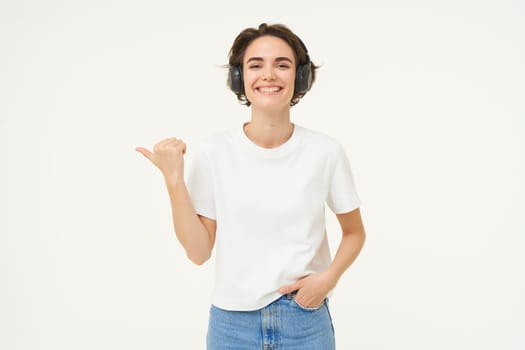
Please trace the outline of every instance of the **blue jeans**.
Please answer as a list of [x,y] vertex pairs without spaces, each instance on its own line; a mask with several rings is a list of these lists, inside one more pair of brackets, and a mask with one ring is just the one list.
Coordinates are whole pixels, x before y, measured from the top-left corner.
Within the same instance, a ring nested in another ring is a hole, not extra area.
[[328,304],[328,297],[318,308],[305,308],[297,303],[294,298],[295,293],[284,295],[262,309],[252,311],[227,311],[211,305],[209,323],[206,341],[208,350],[331,350],[335,350],[334,330]]

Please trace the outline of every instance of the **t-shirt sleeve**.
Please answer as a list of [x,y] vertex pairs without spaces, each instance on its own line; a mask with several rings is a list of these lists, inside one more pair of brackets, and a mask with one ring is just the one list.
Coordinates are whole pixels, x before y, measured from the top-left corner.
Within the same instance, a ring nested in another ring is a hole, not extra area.
[[196,153],[192,161],[187,181],[187,187],[195,210],[197,214],[216,220],[215,197],[214,193],[213,174],[211,162],[205,150],[203,149]]
[[361,203],[354,185],[354,179],[349,160],[348,159],[342,146],[339,145],[333,170],[332,178],[329,189],[327,200],[327,204],[332,211],[336,214],[340,214],[349,212],[359,207]]

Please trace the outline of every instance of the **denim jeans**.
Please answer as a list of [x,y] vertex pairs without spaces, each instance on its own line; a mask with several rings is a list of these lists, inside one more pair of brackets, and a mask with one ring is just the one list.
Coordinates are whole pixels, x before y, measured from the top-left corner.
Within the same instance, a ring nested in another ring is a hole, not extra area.
[[298,304],[294,299],[295,293],[283,295],[283,296],[261,309],[253,311],[232,311],[224,310],[212,305],[210,309],[210,316],[206,341],[208,350],[335,350],[334,330],[327,297],[319,307],[313,308],[306,308]]

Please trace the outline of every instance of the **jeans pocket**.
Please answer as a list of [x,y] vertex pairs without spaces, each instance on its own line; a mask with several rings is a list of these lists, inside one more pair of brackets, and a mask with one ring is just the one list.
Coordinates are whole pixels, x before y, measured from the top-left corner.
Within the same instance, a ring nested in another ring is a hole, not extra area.
[[295,304],[296,305],[301,309],[307,311],[315,311],[320,309],[325,305],[326,301],[327,298],[325,297],[321,303],[321,304],[315,307],[306,307],[302,305],[296,300],[295,295],[292,299]]

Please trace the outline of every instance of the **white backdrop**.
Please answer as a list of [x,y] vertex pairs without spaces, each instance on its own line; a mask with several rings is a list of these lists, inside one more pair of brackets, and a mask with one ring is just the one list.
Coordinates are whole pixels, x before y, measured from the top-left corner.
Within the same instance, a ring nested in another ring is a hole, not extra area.
[[[225,85],[227,53],[238,31],[263,22],[288,24],[305,42],[315,63],[322,65],[314,88],[292,111],[292,121],[340,139],[349,155],[361,200],[368,241],[361,255],[340,281],[331,301],[338,349],[478,349],[525,349],[525,261],[524,257],[525,169],[525,9],[522,1],[326,1],[309,4],[305,1],[207,1],[32,1],[2,1],[0,7],[0,167],[0,349],[204,349],[214,259],[199,268],[188,261],[172,230],[169,203],[160,173],[133,149],[137,146],[150,146],[168,136],[181,137],[188,143],[187,168],[200,141],[214,132],[234,127],[249,119],[249,109],[238,104]],[[340,235],[334,215],[328,210],[328,231],[334,252]]]

